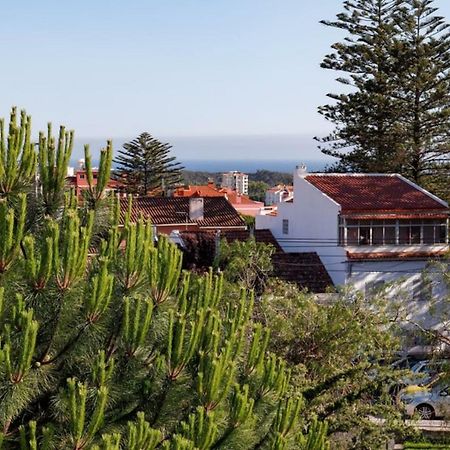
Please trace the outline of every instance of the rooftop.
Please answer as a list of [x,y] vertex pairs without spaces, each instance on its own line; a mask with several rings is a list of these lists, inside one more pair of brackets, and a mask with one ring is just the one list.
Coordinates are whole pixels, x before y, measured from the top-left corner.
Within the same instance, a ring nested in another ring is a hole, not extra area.
[[414,212],[418,210],[437,211],[442,212],[449,209],[447,204],[430,193],[398,174],[312,174],[305,177],[306,181],[313,185],[341,206],[343,213],[371,211],[382,212]]
[[[215,228],[226,227],[244,227],[245,223],[229,202],[223,197],[203,197],[204,203],[203,219],[197,220],[191,220],[189,217],[189,210],[190,198],[184,197],[171,198],[167,197],[141,197],[132,199],[132,204],[131,221],[137,221],[142,216],[151,220],[154,225],[191,224],[196,224],[200,227],[211,227]],[[121,222],[123,223],[128,207],[128,199],[121,199]]]
[[334,286],[330,276],[317,253],[313,252],[304,252],[300,253],[278,253],[273,255],[273,260],[274,272],[277,277],[285,281],[297,284],[302,289],[304,288],[313,293],[323,293]]

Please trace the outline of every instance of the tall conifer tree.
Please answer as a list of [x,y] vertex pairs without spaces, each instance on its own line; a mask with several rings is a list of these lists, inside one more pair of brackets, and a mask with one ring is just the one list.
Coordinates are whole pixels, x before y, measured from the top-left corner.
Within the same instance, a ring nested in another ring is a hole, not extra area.
[[334,70],[344,74],[336,80],[343,86],[344,93],[327,95],[335,102],[318,108],[321,114],[336,126],[335,130],[325,138],[320,139],[322,152],[340,159],[334,169],[342,171],[382,172],[389,171],[399,171],[403,160],[402,129],[398,119],[401,115],[400,106],[394,95],[397,88],[394,83],[397,68],[395,56],[395,37],[399,31],[396,19],[402,1],[397,0],[359,0],[344,2],[344,12],[338,14],[335,21],[321,21],[325,25],[347,31],[345,40],[332,45],[333,52],[325,57],[321,65],[324,68]]
[[344,94],[328,94],[336,102],[319,108],[320,113],[337,127],[329,137],[321,139],[323,152],[339,159],[334,169],[361,172],[398,172],[419,183],[445,192],[442,186],[448,185],[450,144],[450,32],[444,19],[436,14],[437,8],[433,7],[433,0],[359,0],[344,2],[344,12],[338,15],[336,21],[322,21],[326,25],[345,30],[347,35],[344,41],[333,45],[333,53],[325,57],[321,67],[345,73],[345,77],[337,79],[340,83],[348,87]]
[[181,182],[182,178],[182,172],[183,167],[177,162],[175,157],[170,155],[171,144],[166,143],[162,143],[148,133],[145,132],[135,139],[123,145],[123,150],[119,150],[119,154],[115,160],[118,166],[117,173],[127,192],[133,194],[146,195],[151,191],[155,190],[163,193]]
[[443,17],[437,14],[437,8],[433,6],[434,0],[407,0],[399,13],[399,23],[401,33],[399,37],[398,89],[396,93],[402,105],[405,149],[405,164],[403,173],[415,181],[424,184],[429,184],[436,177],[444,177],[450,185],[449,169],[450,155],[450,25],[446,23]]

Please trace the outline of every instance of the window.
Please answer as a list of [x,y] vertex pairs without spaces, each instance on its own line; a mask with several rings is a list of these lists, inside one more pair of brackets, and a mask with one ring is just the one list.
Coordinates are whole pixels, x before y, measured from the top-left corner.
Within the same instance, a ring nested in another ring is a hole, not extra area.
[[285,219],[283,219],[282,224],[282,233],[286,235],[289,234],[289,220]]
[[80,174],[79,177],[81,179],[85,179],[85,175],[84,174]]
[[339,235],[340,245],[358,245],[362,246],[375,245],[410,245],[433,244],[445,244],[447,241],[447,224],[445,220],[413,219],[415,220],[402,219],[396,220],[392,219],[386,220],[359,220],[343,218],[341,216],[339,224]]

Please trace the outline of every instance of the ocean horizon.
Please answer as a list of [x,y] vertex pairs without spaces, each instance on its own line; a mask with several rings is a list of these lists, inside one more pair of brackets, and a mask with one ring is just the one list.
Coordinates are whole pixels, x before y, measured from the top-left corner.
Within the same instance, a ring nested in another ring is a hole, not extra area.
[[[295,136],[291,135],[281,136],[268,136],[234,136],[182,137],[162,138],[161,142],[172,142],[171,156],[175,156],[177,160],[188,170],[212,172],[222,172],[235,170],[252,173],[258,170],[267,170],[292,173],[296,165],[303,163],[307,165],[309,172],[322,171],[327,164],[333,163],[334,159],[321,154],[311,136]],[[76,166],[79,158],[83,158],[83,142],[90,144],[94,165],[100,149],[105,146],[105,142],[97,138],[79,138],[76,143],[72,157],[72,165]],[[129,139],[117,138],[113,142],[115,155]]]
[[302,164],[306,165],[308,171],[313,172],[323,171],[328,163],[328,161],[320,160],[306,160],[302,161],[294,160],[237,160],[185,160],[180,162],[185,168],[186,170],[212,172],[241,171],[245,173],[253,173],[259,170],[267,170],[288,173],[292,173],[297,165]]
[[[215,173],[219,173],[231,171],[240,171],[246,173],[254,173],[259,170],[266,170],[291,174],[297,165],[301,164],[305,164],[309,172],[319,172],[323,171],[329,162],[321,160],[304,160],[302,161],[292,160],[233,160],[181,160],[179,161],[185,170],[194,171]],[[80,161],[72,159],[69,166],[77,167]],[[94,167],[98,166],[99,161],[94,159],[92,163]],[[113,168],[116,166],[113,162]]]

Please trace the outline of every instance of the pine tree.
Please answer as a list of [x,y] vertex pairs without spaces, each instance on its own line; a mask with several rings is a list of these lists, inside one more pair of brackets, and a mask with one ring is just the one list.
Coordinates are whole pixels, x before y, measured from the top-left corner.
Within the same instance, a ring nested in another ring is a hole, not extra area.
[[[66,193],[57,214],[43,218],[29,209],[20,182],[8,194],[19,199],[10,205],[5,198],[0,203],[0,449],[58,449],[87,450],[216,449],[326,449],[325,429],[312,423],[309,433],[301,433],[307,425],[303,419],[301,396],[290,382],[290,372],[284,360],[267,351],[271,331],[252,322],[253,296],[248,290],[229,287],[225,293],[222,276],[210,272],[202,277],[181,271],[181,252],[163,235],[155,242],[150,223],[141,220],[132,224],[129,213],[119,225],[118,203],[110,202],[109,228],[98,233],[95,223],[103,188],[109,179],[110,159],[106,150],[91,201],[78,205],[73,193]],[[52,189],[35,192],[39,202]],[[26,230],[26,220],[42,222]]]
[[443,17],[436,14],[437,8],[433,6],[434,0],[407,0],[401,10],[399,16],[400,31],[399,48],[399,74],[397,84],[399,88],[397,95],[404,111],[402,122],[404,129],[404,140],[406,151],[403,173],[416,182],[428,184],[429,177],[445,177],[449,186],[450,180],[448,169],[450,161],[450,75],[450,26]]
[[336,125],[335,132],[321,140],[323,153],[336,157],[339,161],[334,168],[341,171],[372,172],[398,172],[417,182],[431,187],[436,186],[436,176],[441,186],[448,185],[448,168],[450,139],[448,133],[450,117],[450,33],[444,19],[436,14],[437,8],[433,7],[433,0],[360,0],[354,2],[344,1],[344,12],[338,15],[336,22],[322,21],[326,25],[345,30],[347,34],[346,41],[332,45],[334,52],[325,57],[321,67],[345,73],[347,77],[337,79],[349,92],[341,94],[328,94],[336,102],[320,107],[319,112],[328,120]]
[[167,143],[162,143],[148,133],[142,133],[140,136],[130,142],[123,145],[123,150],[119,150],[119,154],[115,160],[118,166],[117,171],[120,181],[124,184],[126,192],[132,194],[147,195],[150,191],[165,192],[178,184],[182,181],[182,167],[170,153],[171,145]]
[[397,72],[396,51],[396,36],[399,30],[396,19],[402,2],[398,0],[359,0],[354,2],[344,1],[344,12],[338,14],[336,21],[321,21],[325,25],[347,31],[346,41],[333,44],[333,52],[324,58],[321,67],[345,74],[337,79],[346,92],[339,94],[327,94],[335,102],[318,108],[321,114],[337,127],[328,137],[320,139],[322,152],[340,159],[334,168],[338,171],[391,172],[401,171],[404,149],[402,139],[402,129],[399,119],[402,113],[399,102],[395,98],[396,87],[394,80]]

